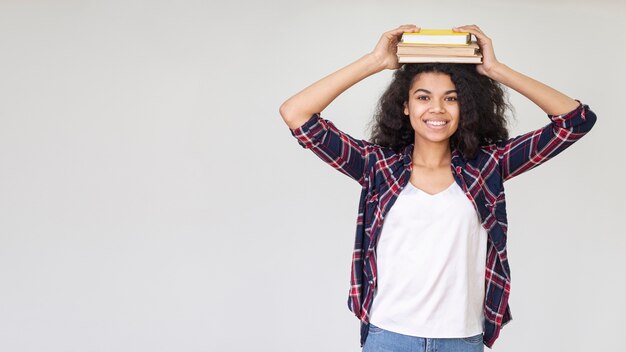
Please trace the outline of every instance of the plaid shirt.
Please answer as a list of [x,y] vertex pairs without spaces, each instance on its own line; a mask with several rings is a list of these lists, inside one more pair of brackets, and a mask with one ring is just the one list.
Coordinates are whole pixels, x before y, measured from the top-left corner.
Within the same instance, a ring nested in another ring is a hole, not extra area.
[[[511,278],[506,249],[507,231],[507,218],[503,182],[535,167],[555,156],[586,134],[596,122],[596,116],[587,105],[580,104],[575,110],[563,115],[548,115],[551,121],[542,128],[502,141],[482,146],[474,159],[466,160],[456,149],[452,151],[451,170],[457,184],[463,189],[475,208],[483,226],[488,231],[488,239],[485,278],[484,326],[483,343],[491,349],[502,327],[512,319],[508,302]],[[369,326],[369,312],[373,299],[377,282],[376,247],[385,217],[403,188],[408,184],[411,173],[413,144],[407,145],[398,154],[389,148],[354,138],[336,128],[333,123],[316,113],[304,124],[291,132],[303,148],[309,149],[325,162],[358,182],[362,186],[357,219],[356,235],[352,261],[348,308],[361,320],[361,347],[366,342]]]

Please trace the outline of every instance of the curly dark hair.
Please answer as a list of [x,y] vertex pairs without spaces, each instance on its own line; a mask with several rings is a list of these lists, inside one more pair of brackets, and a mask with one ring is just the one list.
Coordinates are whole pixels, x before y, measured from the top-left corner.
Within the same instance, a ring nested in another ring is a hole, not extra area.
[[505,92],[499,83],[477,72],[476,65],[468,64],[433,63],[424,64],[405,64],[395,71],[392,81],[379,100],[376,112],[369,126],[373,125],[370,139],[372,143],[392,148],[396,153],[414,141],[414,131],[408,118],[404,114],[404,103],[408,101],[411,86],[417,74],[425,72],[434,72],[448,74],[457,89],[460,112],[459,124],[457,129],[450,139],[451,150],[458,149],[466,160],[474,158],[480,146],[507,139],[508,135],[506,114],[513,110],[505,96]]

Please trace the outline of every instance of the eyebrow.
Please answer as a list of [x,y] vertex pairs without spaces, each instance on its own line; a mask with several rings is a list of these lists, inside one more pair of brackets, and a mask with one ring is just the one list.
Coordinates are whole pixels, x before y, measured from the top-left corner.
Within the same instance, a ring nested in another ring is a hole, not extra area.
[[[432,92],[428,90],[420,88],[418,88],[412,93],[414,94],[420,91],[424,92],[428,94],[432,94]],[[452,93],[458,93],[457,90],[449,90],[445,92],[444,91],[444,95],[446,95]]]

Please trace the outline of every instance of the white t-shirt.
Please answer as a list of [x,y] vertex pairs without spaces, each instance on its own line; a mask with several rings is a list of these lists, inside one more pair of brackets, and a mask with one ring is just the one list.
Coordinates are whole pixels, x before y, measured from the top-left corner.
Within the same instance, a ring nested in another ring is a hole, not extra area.
[[470,200],[457,183],[453,182],[447,189],[432,196],[408,182],[386,216],[377,246],[377,260],[378,284],[370,312],[370,322],[381,328],[398,333],[427,338],[452,338],[472,336],[483,332],[487,235]]

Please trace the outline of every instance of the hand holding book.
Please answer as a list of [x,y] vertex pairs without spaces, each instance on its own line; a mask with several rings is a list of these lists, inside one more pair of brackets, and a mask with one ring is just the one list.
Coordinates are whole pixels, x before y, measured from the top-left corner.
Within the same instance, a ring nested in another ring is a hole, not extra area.
[[475,25],[464,25],[466,26],[454,27],[452,30],[456,32],[468,32],[472,34],[476,37],[477,43],[479,47],[482,54],[482,63],[476,66],[478,72],[483,75],[489,76],[489,72],[496,66],[499,64],[496,58],[491,39],[481,31],[479,27]]
[[397,46],[403,33],[408,32],[419,32],[420,28],[412,24],[405,25],[402,25],[395,29],[386,32],[382,35],[374,49],[371,53],[374,56],[384,69],[396,69],[400,67],[397,56]]

